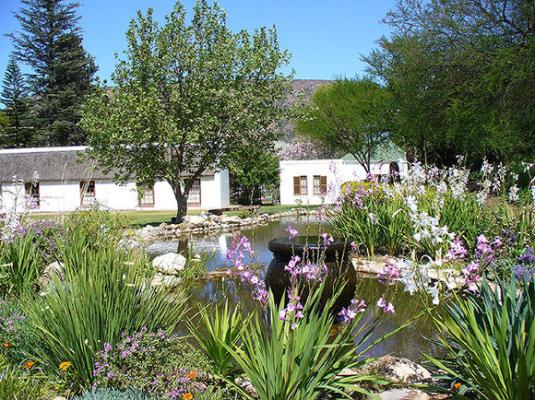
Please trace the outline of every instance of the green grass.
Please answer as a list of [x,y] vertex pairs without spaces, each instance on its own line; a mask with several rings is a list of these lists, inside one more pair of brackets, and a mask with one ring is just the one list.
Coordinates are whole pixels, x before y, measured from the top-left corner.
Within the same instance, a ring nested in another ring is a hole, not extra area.
[[[129,225],[136,227],[148,225],[158,225],[164,222],[170,222],[172,217],[176,216],[176,211],[172,210],[146,210],[142,211],[121,211],[116,213],[123,216],[128,220]],[[288,211],[297,207],[294,205],[267,205],[259,207],[258,214],[271,214]],[[30,215],[30,218],[38,220],[43,219],[59,219],[63,216],[70,214],[68,213],[35,213]],[[251,212],[247,210],[240,211],[229,211],[224,213],[225,215],[232,216],[248,216]],[[202,210],[196,209],[194,210],[189,210],[187,215],[199,215]],[[302,208],[312,209],[317,208],[316,206],[303,206]]]

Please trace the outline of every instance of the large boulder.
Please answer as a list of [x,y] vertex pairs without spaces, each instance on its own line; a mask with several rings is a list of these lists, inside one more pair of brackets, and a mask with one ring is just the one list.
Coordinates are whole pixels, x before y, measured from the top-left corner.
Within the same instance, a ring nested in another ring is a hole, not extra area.
[[149,225],[148,225],[144,227],[138,232],[138,236],[143,240],[150,240],[158,236],[161,232],[160,228]]
[[157,272],[154,276],[151,282],[151,286],[156,287],[162,286],[167,287],[174,287],[179,286],[182,280],[181,278],[175,275],[171,275],[160,273],[162,272]]
[[139,239],[133,236],[126,236],[122,238],[121,238],[118,243],[118,247],[119,247],[126,250],[135,250],[142,249],[143,245]]
[[432,377],[431,373],[424,367],[406,358],[399,358],[387,355],[380,358],[369,364],[367,368],[372,370],[373,372],[394,383],[406,383],[410,384],[419,383],[425,383],[431,381]]
[[429,400],[430,396],[420,390],[414,389],[392,389],[387,391],[386,391],[379,394],[379,398],[382,400]]
[[186,264],[186,258],[180,254],[172,253],[168,253],[155,257],[152,261],[152,265],[156,271],[164,274],[171,275],[177,275],[185,268]]
[[49,284],[54,278],[58,278],[63,280],[64,276],[64,266],[62,262],[54,261],[45,267],[42,274],[39,279],[38,282],[39,287],[43,288]]

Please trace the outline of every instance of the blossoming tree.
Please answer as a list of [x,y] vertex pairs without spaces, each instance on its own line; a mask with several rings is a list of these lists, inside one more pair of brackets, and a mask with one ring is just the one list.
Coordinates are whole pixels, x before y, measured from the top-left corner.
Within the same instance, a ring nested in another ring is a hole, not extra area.
[[127,36],[125,59],[119,60],[112,78],[114,85],[111,90],[101,86],[85,105],[82,122],[93,155],[104,169],[114,171],[116,180],[120,182],[134,176],[141,182],[164,178],[172,187],[177,203],[177,220],[181,220],[187,211],[187,197],[194,183],[206,169],[219,167],[232,151],[248,143],[267,149],[272,148],[275,137],[274,122],[284,113],[283,102],[289,88],[289,77],[280,72],[280,67],[286,65],[289,59],[288,53],[280,49],[275,28],[260,28],[252,34],[244,30],[234,34],[227,28],[225,13],[216,3],[210,5],[204,0],[198,0],[194,6],[192,22],[187,24],[185,8],[178,2],[162,27],[155,21],[151,10],[131,21]]

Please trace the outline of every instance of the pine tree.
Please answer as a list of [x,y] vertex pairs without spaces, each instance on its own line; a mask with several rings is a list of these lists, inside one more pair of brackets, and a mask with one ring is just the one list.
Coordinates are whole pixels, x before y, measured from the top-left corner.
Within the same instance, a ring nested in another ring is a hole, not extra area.
[[6,107],[4,113],[7,119],[6,124],[3,130],[3,136],[0,141],[3,146],[7,147],[26,146],[30,144],[32,140],[31,129],[27,125],[29,121],[28,112],[28,89],[23,75],[13,55],[9,61],[5,74],[1,94],[0,101]]
[[91,89],[91,85],[96,69],[93,59],[83,48],[80,28],[78,24],[80,18],[77,14],[78,3],[65,0],[22,0],[23,8],[15,14],[21,25],[22,31],[8,35],[12,38],[17,59],[32,68],[27,78],[33,95],[33,111],[38,144],[51,145],[82,144],[86,138],[78,125],[80,118],[80,108],[84,97]]

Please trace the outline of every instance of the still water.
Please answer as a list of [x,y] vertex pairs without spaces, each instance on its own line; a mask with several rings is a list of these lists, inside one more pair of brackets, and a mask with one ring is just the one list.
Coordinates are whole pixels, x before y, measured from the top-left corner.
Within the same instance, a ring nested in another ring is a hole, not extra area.
[[[434,328],[428,316],[422,312],[423,308],[417,296],[411,296],[398,286],[385,287],[372,278],[358,278],[357,297],[364,300],[369,306],[362,321],[369,324],[378,323],[370,340],[370,342],[400,326],[410,319],[420,314],[422,315],[409,326],[373,348],[366,356],[379,356],[387,354],[409,358],[416,361],[421,360],[424,353],[436,354],[436,350],[428,339],[434,336]],[[322,232],[330,232],[328,224],[310,217],[288,218],[240,232],[250,239],[254,253],[254,261],[266,268],[272,259],[272,254],[267,247],[269,241],[274,238],[287,236],[286,228],[290,225],[298,229],[300,235],[316,236]],[[209,302],[217,303],[226,298],[230,298],[235,304],[239,304],[247,310],[256,306],[246,288],[230,279],[214,279],[207,281],[195,289],[193,295],[195,303],[202,304]],[[206,267],[211,271],[223,268],[229,265],[226,254],[231,245],[235,233],[221,233],[211,236],[192,237],[187,244],[196,252],[210,253],[211,257]],[[394,303],[396,310],[395,315],[386,315],[379,311],[375,304],[382,294]],[[178,241],[155,243],[149,250],[154,255],[178,250]]]

